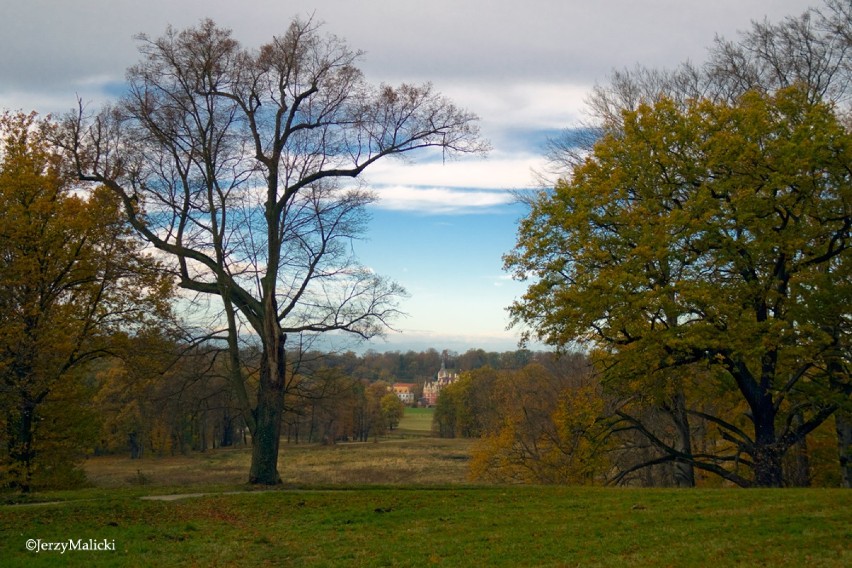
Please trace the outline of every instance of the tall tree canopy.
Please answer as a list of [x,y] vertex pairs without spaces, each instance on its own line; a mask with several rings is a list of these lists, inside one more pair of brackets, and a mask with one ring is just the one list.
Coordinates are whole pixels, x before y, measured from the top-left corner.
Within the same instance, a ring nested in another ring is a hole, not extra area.
[[[315,22],[295,20],[284,34],[255,50],[244,49],[226,30],[207,20],[180,32],[171,28],[158,40],[140,36],[142,61],[127,72],[130,90],[118,105],[89,119],[82,112],[69,120],[63,145],[73,153],[81,178],[104,184],[122,199],[128,220],[143,237],[174,260],[174,269],[183,288],[221,298],[230,333],[233,386],[246,409],[254,450],[249,480],[264,484],[278,483],[277,460],[284,395],[287,389],[286,341],[299,334],[344,331],[368,338],[380,332],[395,313],[401,288],[357,263],[348,244],[363,228],[365,206],[374,198],[369,192],[346,184],[378,160],[434,148],[444,155],[484,151],[473,115],[458,108],[427,85],[374,86],[366,82],[356,65],[360,56],[338,38],[321,34]],[[246,324],[263,349],[256,403],[250,402],[236,344],[239,327]]]
[[[571,177],[535,199],[520,227],[517,250],[506,256],[506,264],[520,279],[533,279],[526,294],[510,308],[515,321],[530,325],[532,334],[554,346],[579,341],[598,351],[610,381],[648,377],[644,388],[660,388],[673,376],[664,370],[700,364],[711,369],[709,376],[723,388],[735,388],[749,408],[750,432],[727,417],[702,415],[719,428],[730,445],[703,457],[684,449],[665,446],[669,458],[712,471],[742,485],[781,486],[781,459],[788,449],[849,401],[849,341],[851,305],[849,242],[852,223],[852,136],[839,122],[830,105],[813,101],[806,88],[790,87],[773,95],[748,92],[732,103],[693,100],[678,104],[664,98],[622,114],[622,127],[602,137],[584,161],[573,168]],[[751,465],[753,476],[742,475],[723,466],[734,461]]]
[[[588,109],[591,120],[583,129],[552,140],[548,152],[550,171],[557,178],[569,176],[575,168],[581,167],[597,141],[605,132],[618,137],[625,127],[624,118],[644,104],[651,105],[663,98],[684,112],[693,100],[701,99],[736,104],[749,91],[771,94],[794,85],[804,89],[810,102],[824,101],[831,104],[833,112],[850,129],[852,74],[849,55],[852,50],[852,5],[846,0],[826,0],[821,7],[809,9],[800,15],[788,17],[777,23],[766,21],[756,22],[736,39],[717,38],[704,64],[685,63],[673,70],[650,69],[642,66],[613,72],[608,82],[596,86],[588,98]],[[669,416],[677,436],[670,449],[691,455],[690,426],[685,401],[684,383],[682,379],[674,382],[667,391],[653,391],[648,402]],[[842,411],[835,412],[835,422],[840,442],[840,459],[846,486],[852,486],[852,415]],[[675,461],[674,467],[680,470],[679,485],[692,485],[694,476],[688,463]],[[705,371],[680,369],[679,376],[695,376]],[[660,442],[659,433],[644,429],[650,440]],[[625,386],[624,396],[631,388],[636,401],[638,389]]]
[[86,416],[80,373],[86,363],[110,353],[117,335],[130,333],[168,311],[170,281],[157,272],[157,265],[144,252],[120,212],[120,204],[113,194],[100,187],[85,199],[79,196],[68,166],[49,144],[55,126],[32,115],[3,115],[0,119],[0,321],[0,457],[0,482],[26,490],[32,486],[64,481],[83,441],[76,437],[93,416]]

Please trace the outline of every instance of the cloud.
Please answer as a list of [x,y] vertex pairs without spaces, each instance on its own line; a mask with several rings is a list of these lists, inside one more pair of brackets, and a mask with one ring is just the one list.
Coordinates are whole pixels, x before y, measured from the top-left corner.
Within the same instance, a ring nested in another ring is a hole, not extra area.
[[408,211],[426,214],[465,214],[492,211],[496,208],[513,202],[515,198],[511,192],[495,190],[489,191],[474,189],[460,189],[444,187],[420,187],[399,185],[374,188],[379,198],[375,207],[389,210],[400,211]]
[[[253,48],[284,32],[293,16],[314,16],[325,23],[325,30],[346,39],[353,48],[366,51],[362,66],[369,80],[396,82],[433,80],[438,89],[454,96],[467,86],[486,86],[481,92],[517,105],[499,103],[506,118],[541,110],[541,117],[551,122],[548,99],[554,96],[567,109],[566,84],[578,91],[604,79],[610,70],[640,63],[654,67],[675,65],[686,59],[701,62],[716,33],[729,37],[767,15],[773,22],[786,15],[797,14],[813,2],[806,0],[719,0],[712,2],[684,2],[680,0],[606,0],[601,2],[536,0],[521,2],[505,0],[435,0],[423,3],[370,0],[343,3],[339,0],[248,0],[238,6],[227,0],[151,0],[144,2],[89,0],[62,2],[50,0],[5,1],[0,27],[0,90],[21,93],[64,92],[73,105],[73,83],[82,77],[108,76],[117,81],[139,57],[133,35],[142,32],[158,38],[169,24],[181,30],[207,16],[234,30],[234,38]],[[470,109],[497,118],[483,107],[471,104]]]
[[581,116],[581,112],[592,82],[581,83],[562,80],[536,81],[514,80],[510,82],[488,77],[479,77],[469,80],[455,81],[448,84],[435,83],[437,89],[460,106],[468,109],[480,116],[486,136],[506,128],[531,131],[564,127],[575,124]]
[[[390,332],[383,338],[364,343],[361,349],[372,349],[378,351],[420,351],[432,348],[440,350],[447,349],[461,353],[478,348],[494,352],[513,351],[519,348],[520,334],[508,332],[496,333],[482,333],[456,334],[423,330],[404,330],[400,332]],[[543,346],[538,343],[531,346],[533,350],[543,350]]]
[[377,162],[367,170],[363,179],[374,187],[389,186],[436,187],[489,190],[493,189],[508,190],[527,188],[535,186],[533,171],[538,170],[544,165],[543,158],[534,152],[513,153],[496,150],[487,158],[481,158],[442,162],[438,160],[423,160],[417,155],[412,162],[401,162],[397,160],[388,160]]
[[506,284],[515,282],[511,274],[503,274],[493,279],[493,287],[502,287]]

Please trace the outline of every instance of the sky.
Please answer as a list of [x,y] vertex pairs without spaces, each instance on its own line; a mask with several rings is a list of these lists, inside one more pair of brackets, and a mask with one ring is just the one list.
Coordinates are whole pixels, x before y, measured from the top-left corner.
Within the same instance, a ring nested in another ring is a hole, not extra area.
[[636,66],[671,68],[686,60],[701,64],[716,35],[733,40],[755,20],[779,20],[820,4],[817,0],[533,0],[507,2],[502,0],[240,0],[0,0],[0,109],[62,114],[74,106],[77,96],[93,106],[116,98],[122,93],[125,69],[139,60],[135,34],[161,35],[169,25],[181,30],[207,17],[232,30],[235,38],[248,47],[258,46],[285,31],[293,17],[311,17],[323,23],[325,32],[344,38],[351,47],[365,52],[360,65],[369,81],[394,84],[431,82],[438,91],[480,117],[480,129],[493,148],[487,157],[444,162],[391,161],[374,165],[364,178],[381,198],[371,209],[372,219],[364,239],[354,246],[362,263],[405,286],[409,295],[400,305],[407,316],[396,321],[393,331],[358,348],[381,351],[434,349],[503,351],[517,348],[520,329],[508,329],[507,307],[524,293],[525,284],[511,280],[503,268],[502,255],[512,249],[523,207],[515,202],[515,191],[538,188],[536,172],[543,170],[543,145],[549,137],[579,125],[584,116],[584,99],[595,83],[606,83],[611,71]]

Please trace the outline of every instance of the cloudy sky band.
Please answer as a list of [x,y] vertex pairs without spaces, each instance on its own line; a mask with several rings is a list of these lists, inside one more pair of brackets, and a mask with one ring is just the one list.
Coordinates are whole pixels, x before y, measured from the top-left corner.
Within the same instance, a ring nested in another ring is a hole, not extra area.
[[506,308],[525,288],[502,274],[502,255],[513,247],[516,227],[524,209],[513,201],[513,191],[537,187],[536,171],[542,171],[545,140],[584,123],[584,102],[594,83],[605,83],[612,70],[642,65],[667,69],[687,60],[700,64],[717,35],[732,39],[752,21],[797,15],[821,0],[525,0],[432,0],[425,2],[394,0],[193,0],[74,0],[0,0],[0,108],[61,114],[74,107],[77,96],[94,107],[123,93],[125,69],[139,60],[134,34],[161,35],[169,24],[180,30],[210,16],[250,49],[285,31],[293,16],[312,17],[364,55],[360,65],[368,81],[394,84],[431,82],[436,90],[481,117],[481,131],[494,148],[486,159],[443,160],[443,156],[425,155],[414,161],[389,160],[367,170],[364,182],[379,195],[365,240],[354,245],[364,264],[404,285],[412,295],[401,308],[411,315],[398,323],[405,333],[390,335],[387,342],[364,346],[381,349],[482,347],[497,350],[515,348],[519,330],[507,330]]

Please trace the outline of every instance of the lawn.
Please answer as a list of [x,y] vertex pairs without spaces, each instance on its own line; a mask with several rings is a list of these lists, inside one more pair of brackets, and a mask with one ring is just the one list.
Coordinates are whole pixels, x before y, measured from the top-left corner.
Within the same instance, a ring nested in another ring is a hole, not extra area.
[[434,408],[406,408],[403,417],[400,422],[399,427],[391,433],[403,436],[432,436],[432,420],[434,412]]
[[[247,449],[218,450],[195,455],[131,460],[124,456],[93,458],[84,465],[93,487],[74,491],[45,492],[30,496],[0,493],[0,566],[66,565],[79,566],[447,566],[852,566],[852,491],[836,489],[776,490],[703,489],[675,490],[509,486],[471,486],[466,475],[471,441],[399,435],[378,442],[283,446],[280,468],[285,485],[263,492],[244,485],[250,457]],[[53,543],[103,549],[110,550],[46,550]],[[407,429],[415,431],[428,421],[411,413]]]
[[[133,566],[736,566],[852,566],[851,492],[840,490],[655,490],[546,487],[450,487],[392,487],[222,492],[163,501],[141,499],[139,489],[87,490],[74,494],[61,493],[45,498],[68,499],[57,504],[0,506],[0,557],[2,566],[62,565]],[[41,539],[42,543],[75,541],[105,543],[116,550],[27,552],[28,539]]]

